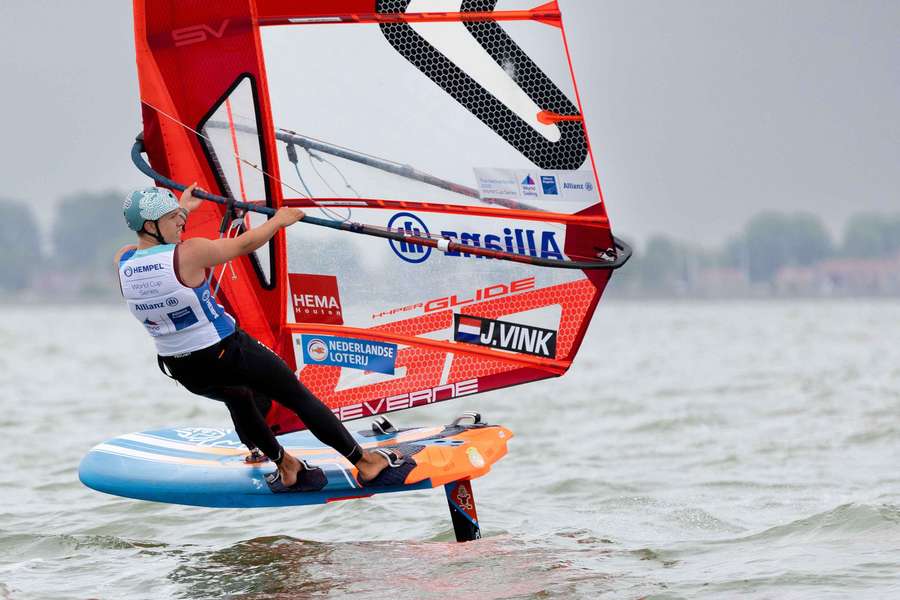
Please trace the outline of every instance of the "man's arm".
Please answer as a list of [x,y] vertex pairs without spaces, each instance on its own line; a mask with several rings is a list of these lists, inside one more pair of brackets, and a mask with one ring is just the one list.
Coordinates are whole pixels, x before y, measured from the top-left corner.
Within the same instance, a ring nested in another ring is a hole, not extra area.
[[282,207],[274,216],[263,224],[248,231],[234,238],[226,238],[211,240],[201,237],[188,239],[179,246],[179,270],[185,282],[202,281],[205,269],[222,264],[234,258],[253,252],[271,239],[277,231],[302,219],[304,214],[301,209]]

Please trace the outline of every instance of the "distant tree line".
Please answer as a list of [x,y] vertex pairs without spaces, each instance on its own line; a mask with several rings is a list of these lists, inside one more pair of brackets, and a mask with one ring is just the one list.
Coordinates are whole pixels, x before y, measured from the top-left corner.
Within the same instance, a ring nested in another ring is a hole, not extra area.
[[28,286],[30,270],[41,267],[44,259],[42,253],[40,231],[33,214],[29,207],[21,203],[0,199],[0,291],[18,291]]
[[[735,269],[745,273],[750,283],[769,283],[780,269],[787,266],[808,266],[830,258],[870,258],[900,255],[900,214],[861,213],[849,218],[840,241],[834,241],[818,216],[806,213],[763,212],[753,217],[742,230],[719,248],[710,249],[662,235],[652,236],[627,266],[615,275],[616,286],[642,290],[651,293],[670,293],[685,285],[698,270],[712,268]],[[123,192],[110,190],[102,192],[84,192],[64,197],[57,206],[49,243],[45,246],[32,207],[20,202],[0,199],[0,292],[17,292],[33,287],[39,278],[54,275],[79,281],[76,292],[97,295],[111,291],[111,258],[117,248],[135,239],[120,217]]]
[[124,226],[120,215],[124,194],[110,189],[103,192],[83,192],[64,197],[57,206],[47,252],[33,210],[27,204],[11,200],[0,199],[0,291],[17,292],[35,285],[42,278],[54,273],[66,273],[81,282],[78,291],[93,294],[102,293],[110,276],[112,256],[118,248],[134,238]]
[[712,268],[735,269],[745,274],[750,284],[768,284],[783,267],[806,267],[831,258],[854,258],[859,259],[897,256],[900,252],[900,214],[859,213],[848,220],[840,240],[834,241],[819,216],[807,213],[764,212],[753,217],[739,234],[732,237],[720,248],[710,249],[662,235],[651,236],[642,251],[636,251],[633,260],[616,275],[618,286],[651,293],[672,293],[687,285],[698,271]]

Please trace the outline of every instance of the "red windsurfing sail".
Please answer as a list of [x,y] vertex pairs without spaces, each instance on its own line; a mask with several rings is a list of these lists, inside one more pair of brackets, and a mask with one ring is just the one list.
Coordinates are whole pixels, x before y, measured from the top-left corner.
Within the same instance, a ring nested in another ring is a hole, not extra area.
[[[294,226],[255,253],[215,273],[221,299],[247,331],[274,349],[296,370],[301,381],[343,419],[353,419],[561,375],[570,367],[612,270],[624,262],[606,216],[556,3],[530,6],[520,0],[218,0],[135,0],[135,26],[144,123],[144,147],[155,172],[179,182],[196,181],[215,194],[262,207],[298,206],[325,227]],[[188,221],[188,236],[217,237],[225,209],[209,202]],[[280,432],[303,428],[294,415],[276,404],[266,418]],[[251,229],[267,216],[249,212],[238,227]]]

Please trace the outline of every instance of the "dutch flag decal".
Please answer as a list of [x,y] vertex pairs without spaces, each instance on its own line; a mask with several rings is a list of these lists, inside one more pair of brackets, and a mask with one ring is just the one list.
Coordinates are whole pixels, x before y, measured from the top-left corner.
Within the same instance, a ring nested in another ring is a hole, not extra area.
[[455,339],[459,341],[471,343],[478,343],[481,333],[481,319],[461,315],[457,315],[457,329]]

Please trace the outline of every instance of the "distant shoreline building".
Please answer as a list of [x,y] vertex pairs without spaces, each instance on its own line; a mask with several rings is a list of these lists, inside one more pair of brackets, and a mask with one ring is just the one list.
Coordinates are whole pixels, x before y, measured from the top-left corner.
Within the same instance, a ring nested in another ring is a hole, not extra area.
[[851,258],[831,259],[806,267],[783,267],[776,274],[773,281],[773,291],[780,296],[811,296],[834,297],[857,296],[900,296],[900,255],[888,258],[852,259]]

